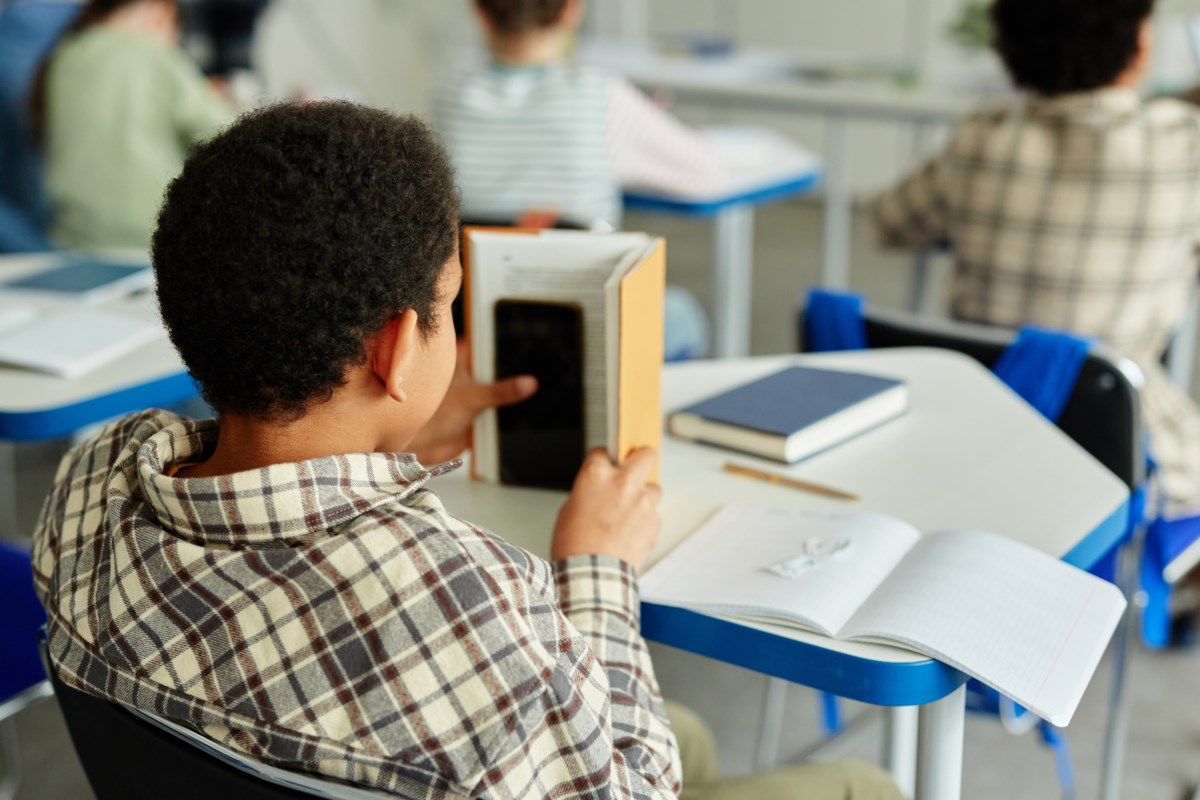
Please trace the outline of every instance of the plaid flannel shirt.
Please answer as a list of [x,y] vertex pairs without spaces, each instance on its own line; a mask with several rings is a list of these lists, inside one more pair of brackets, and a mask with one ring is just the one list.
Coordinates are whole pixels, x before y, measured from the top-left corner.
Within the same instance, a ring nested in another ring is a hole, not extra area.
[[216,421],[191,421],[164,412],[144,412],[113,423],[64,458],[35,533],[35,583],[48,611],[49,654],[63,680],[77,688],[193,727],[232,748],[285,768],[320,774],[407,797],[675,797],[679,788],[679,758],[639,626],[636,574],[615,558],[583,556],[547,563],[494,535],[451,517],[425,482],[456,464],[426,470],[407,454],[351,454],[286,464],[216,478],[173,479],[170,466],[203,460],[217,443]]
[[959,319],[1009,327],[1030,323],[1099,337],[1136,362],[1147,376],[1142,398],[1144,420],[1161,468],[1162,485],[1171,515],[1200,514],[1200,408],[1168,380],[1159,359],[1181,321],[1196,281],[1195,249],[1200,236],[1200,110],[1173,100],[1142,101],[1132,89],[1105,89],[1054,98],[1025,97],[1019,103],[976,113],[962,122],[941,154],[873,201],[871,212],[877,239],[884,245],[917,248],[952,242],[955,261],[951,312]]

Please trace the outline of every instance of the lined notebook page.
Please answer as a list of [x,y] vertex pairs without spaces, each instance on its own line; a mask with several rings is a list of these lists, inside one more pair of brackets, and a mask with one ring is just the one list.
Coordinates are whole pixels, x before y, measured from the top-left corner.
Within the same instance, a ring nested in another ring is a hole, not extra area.
[[[815,512],[731,503],[655,565],[639,581],[643,601],[781,622],[801,623],[827,635],[834,635],[919,538],[917,531],[902,521],[879,515]],[[848,539],[853,543],[843,554],[792,578],[772,574],[766,569],[805,554],[806,542],[816,537],[832,540]]]
[[925,536],[843,628],[841,638],[876,638],[903,643],[971,674],[1054,724],[1062,726],[1068,724],[1120,618],[1126,603],[1118,588],[1028,546],[999,536],[976,532],[949,532]]

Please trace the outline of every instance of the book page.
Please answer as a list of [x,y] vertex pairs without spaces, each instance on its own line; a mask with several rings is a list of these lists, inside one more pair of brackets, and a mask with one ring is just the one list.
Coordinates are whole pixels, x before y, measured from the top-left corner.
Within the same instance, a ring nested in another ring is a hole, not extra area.
[[[585,442],[586,448],[605,447],[608,442],[607,402],[606,284],[614,269],[629,257],[630,251],[645,248],[647,238],[640,234],[600,234],[556,231],[533,234],[474,231],[470,232],[469,322],[472,368],[475,379],[484,383],[495,380],[494,317],[495,302],[500,299],[571,301],[582,308]],[[478,415],[475,425],[475,469],[480,478],[498,480],[495,410]]]
[[753,504],[729,504],[654,566],[639,580],[643,601],[808,627],[832,637],[919,539],[917,531],[904,522],[881,515],[775,508]]
[[1126,602],[1116,587],[1024,544],[991,534],[976,532],[946,532],[923,537],[845,626],[841,637],[902,643],[965,671],[1056,725],[1067,725],[1120,618]]

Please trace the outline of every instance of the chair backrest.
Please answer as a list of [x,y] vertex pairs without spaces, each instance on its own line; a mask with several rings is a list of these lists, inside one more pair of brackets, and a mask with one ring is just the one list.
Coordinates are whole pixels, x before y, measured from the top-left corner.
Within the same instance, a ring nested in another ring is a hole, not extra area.
[[[267,765],[255,761],[189,729],[136,710],[131,710],[68,686],[47,665],[47,671],[73,743],[97,800],[225,800],[376,800],[397,795],[381,793]],[[49,665],[43,633],[42,658]]]
[[173,800],[212,800],[216,798],[237,798],[241,800],[311,800],[317,796],[272,785],[212,756],[113,703],[70,687],[52,675],[54,691],[76,751],[98,800],[154,800],[169,797]]
[[14,713],[33,699],[46,693],[40,686],[46,679],[35,645],[37,632],[45,623],[45,614],[34,589],[29,548],[0,540],[0,641],[0,720]]
[[[1138,395],[1143,379],[1137,366],[1102,345],[1094,345],[1085,360],[1074,390],[1057,423],[1058,427],[1132,489],[1143,483],[1145,468]],[[954,350],[975,359],[990,369],[1015,338],[1015,332],[988,326],[919,317],[914,315],[868,308],[864,317],[868,343],[871,348],[900,347],[933,347]],[[799,331],[803,350],[804,325],[801,313]]]

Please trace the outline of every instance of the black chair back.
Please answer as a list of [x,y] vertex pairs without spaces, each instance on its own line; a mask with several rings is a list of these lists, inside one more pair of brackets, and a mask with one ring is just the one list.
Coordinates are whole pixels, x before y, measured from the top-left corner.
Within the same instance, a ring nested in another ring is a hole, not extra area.
[[50,670],[55,695],[64,716],[72,741],[97,800],[287,800],[318,800],[318,796],[272,784],[218,759],[171,733],[110,702],[67,686]]
[[[1133,364],[1101,347],[1093,347],[1082,368],[1075,387],[1057,424],[1062,431],[1104,465],[1131,489],[1141,484],[1145,471],[1138,394],[1141,377]],[[991,369],[1015,337],[1015,332],[986,326],[929,319],[912,315],[868,309],[865,314],[867,338],[870,348],[907,347],[932,347],[952,350],[971,357]],[[805,340],[803,311],[799,326],[801,349]]]

